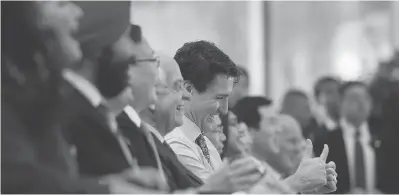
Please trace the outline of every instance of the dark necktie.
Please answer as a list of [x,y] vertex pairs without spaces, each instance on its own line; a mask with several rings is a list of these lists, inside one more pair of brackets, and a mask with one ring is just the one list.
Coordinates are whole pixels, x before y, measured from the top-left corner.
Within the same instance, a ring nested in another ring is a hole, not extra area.
[[201,149],[203,153],[209,164],[211,164],[210,160],[210,156],[207,145],[206,144],[205,139],[203,135],[203,133],[202,131],[200,135],[199,135],[195,141],[195,143],[199,146],[200,146]]
[[361,144],[361,138],[360,129],[357,129],[355,135],[355,164],[354,162],[355,168],[355,177],[356,175],[355,183],[355,187],[366,189],[365,170],[364,155],[363,150]]

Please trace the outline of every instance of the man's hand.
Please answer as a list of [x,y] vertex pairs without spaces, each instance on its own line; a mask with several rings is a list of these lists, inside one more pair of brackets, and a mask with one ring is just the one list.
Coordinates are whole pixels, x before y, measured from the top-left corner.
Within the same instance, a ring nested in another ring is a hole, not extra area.
[[239,191],[244,191],[248,189],[254,185],[259,181],[263,174],[260,168],[260,162],[252,157],[245,157],[234,161],[230,163],[226,160],[223,162],[223,166],[217,171],[209,177],[206,181],[204,185],[200,190],[215,193],[233,193]]
[[118,174],[107,176],[101,180],[106,182],[109,181],[117,181],[122,180],[125,182],[139,185],[147,188],[160,190],[167,191],[169,190],[169,187],[166,182],[166,179],[161,177],[157,169],[150,167],[139,167],[141,168],[130,169]]
[[141,186],[146,182],[144,181],[135,181],[135,183],[140,183],[141,185],[140,186],[135,184],[128,181],[127,182],[127,178],[131,177],[129,173],[127,172],[133,172],[131,171],[127,171],[125,172],[120,174],[116,174],[108,175],[104,177],[100,178],[100,183],[108,185],[110,193],[113,194],[160,194],[167,193],[167,191],[165,190],[156,190],[147,188]]
[[313,191],[326,185],[327,181],[327,175],[325,167],[325,161],[323,160],[328,154],[328,148],[323,150],[321,157],[315,158],[311,158],[313,153],[313,147],[312,143],[308,138],[306,149],[302,160],[296,172],[285,180],[290,187],[297,192],[302,192]]
[[315,189],[315,193],[319,194],[322,193],[328,193],[335,192],[337,189],[336,184],[337,186],[337,179],[336,179],[338,175],[337,176],[336,170],[335,172],[336,167],[335,163],[331,161],[327,164],[326,165],[327,178],[327,182],[324,186]]
[[266,173],[260,181],[248,191],[248,194],[294,194],[295,192],[284,182],[273,175],[269,173]]

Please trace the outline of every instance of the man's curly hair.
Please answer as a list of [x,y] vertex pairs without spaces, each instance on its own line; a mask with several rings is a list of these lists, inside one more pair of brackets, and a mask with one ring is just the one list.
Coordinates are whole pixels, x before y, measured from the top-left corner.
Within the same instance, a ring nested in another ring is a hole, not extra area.
[[190,81],[193,85],[196,90],[200,92],[205,92],[209,84],[214,80],[215,76],[219,74],[223,74],[229,77],[234,77],[237,83],[239,79],[239,73],[236,64],[231,60],[229,56],[219,49],[215,44],[208,41],[200,40],[201,41],[189,42],[185,43],[182,47],[178,49],[174,57],[180,68],[184,80]]

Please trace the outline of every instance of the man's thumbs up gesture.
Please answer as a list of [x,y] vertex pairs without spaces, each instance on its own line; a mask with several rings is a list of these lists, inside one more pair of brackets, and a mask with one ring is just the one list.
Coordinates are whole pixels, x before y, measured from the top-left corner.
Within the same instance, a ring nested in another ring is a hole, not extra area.
[[[323,186],[315,189],[313,192],[318,194],[321,193],[328,193],[336,191],[337,189],[336,184],[337,186],[337,175],[336,170],[335,172],[336,167],[335,163],[331,161],[327,164],[325,164],[326,173],[326,177],[327,183]],[[328,145],[324,145],[324,147],[323,151],[320,156],[320,157],[324,162],[325,163],[326,162],[329,150],[329,149]]]
[[336,181],[333,176],[334,174],[336,177],[335,169],[335,165],[333,162],[326,165],[325,161],[326,161],[328,155],[329,149],[326,144],[320,157],[312,158],[313,152],[313,145],[309,138],[306,142],[306,148],[304,152],[303,158],[296,172],[291,176],[286,179],[286,181],[295,191],[300,192],[311,192],[324,193],[331,192],[336,190]]

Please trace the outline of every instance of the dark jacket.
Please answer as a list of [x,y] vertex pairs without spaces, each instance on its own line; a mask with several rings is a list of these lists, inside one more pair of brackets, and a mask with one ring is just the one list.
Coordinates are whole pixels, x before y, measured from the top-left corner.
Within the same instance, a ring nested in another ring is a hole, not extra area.
[[69,114],[68,119],[64,126],[64,133],[70,145],[76,147],[76,158],[78,163],[79,171],[82,174],[93,176],[101,176],[119,173],[131,167],[130,166],[124,155],[124,154],[117,139],[111,131],[107,123],[106,117],[96,108],[77,90],[69,84],[72,89],[68,99],[67,105]]
[[[161,162],[170,187],[173,190],[182,189],[186,189],[192,187],[197,187],[203,184],[200,178],[196,176],[182,165],[175,154],[170,148],[163,144],[153,135],[159,155],[160,155]],[[133,150],[133,154],[137,159],[139,166],[148,166],[156,168],[157,164],[153,151],[142,130],[134,124],[125,112],[122,112],[118,117],[118,123],[119,127],[127,138],[129,139],[132,145]]]
[[16,193],[20,194],[29,193],[41,194],[48,193],[60,194],[81,193],[109,193],[108,186],[99,185],[97,179],[85,179],[79,176],[72,156],[70,155],[69,150],[59,128],[55,127],[44,131],[36,129],[36,127],[26,124],[8,103],[2,100],[2,110],[1,119],[2,123],[1,130],[1,169],[1,193]]

